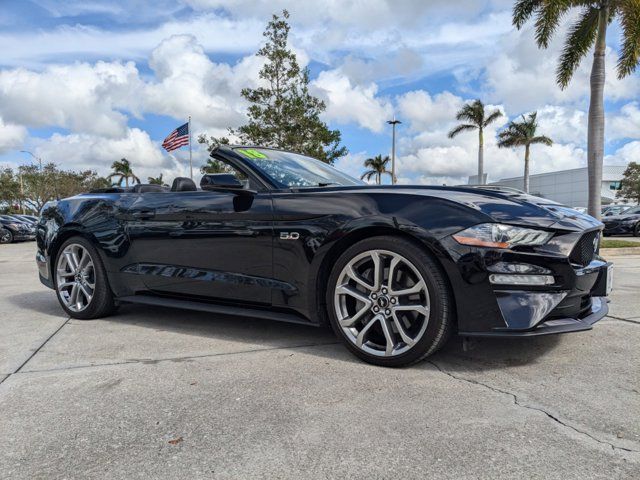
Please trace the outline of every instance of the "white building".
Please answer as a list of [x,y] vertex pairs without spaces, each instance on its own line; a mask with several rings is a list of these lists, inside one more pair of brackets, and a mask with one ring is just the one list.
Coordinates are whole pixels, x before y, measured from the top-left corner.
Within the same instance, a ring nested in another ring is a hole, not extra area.
[[[568,170],[530,175],[530,194],[550,199],[571,207],[587,207],[588,199],[588,180],[587,167]],[[616,192],[620,189],[620,185],[626,166],[612,166],[604,165],[603,170],[603,176],[601,192],[603,205],[615,203],[624,203],[624,201],[616,197]],[[523,176],[503,179],[496,182],[491,182],[490,185],[498,185],[520,189],[524,188]]]

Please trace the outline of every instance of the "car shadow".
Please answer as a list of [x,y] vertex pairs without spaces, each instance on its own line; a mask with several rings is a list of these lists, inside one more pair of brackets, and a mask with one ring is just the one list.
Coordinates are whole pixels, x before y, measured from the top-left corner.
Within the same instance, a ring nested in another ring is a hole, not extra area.
[[[323,357],[333,360],[362,363],[339,343],[329,326],[302,325],[247,317],[215,314],[162,307],[132,304],[122,304],[116,314],[100,320],[112,323],[148,328],[158,332],[169,332],[247,344],[247,350],[255,350],[258,342],[262,348],[304,348],[307,354]],[[452,335],[443,348],[428,359],[452,372],[493,370],[535,363],[537,359],[556,348],[562,341],[560,335],[513,339],[483,338],[471,339],[465,343],[460,336]],[[7,300],[14,306],[47,315],[66,316],[51,291],[37,291],[8,296]],[[409,368],[434,368],[428,361]]]
[[62,317],[66,317],[66,314],[59,304],[53,291],[49,290],[44,290],[42,291],[33,291],[25,293],[16,294],[7,296],[6,300],[13,306],[33,311],[37,313]]

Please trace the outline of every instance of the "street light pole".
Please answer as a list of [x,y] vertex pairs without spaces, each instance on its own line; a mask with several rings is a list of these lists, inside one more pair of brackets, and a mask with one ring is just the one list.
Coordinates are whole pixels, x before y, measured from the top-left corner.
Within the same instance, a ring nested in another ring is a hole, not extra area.
[[394,119],[386,122],[392,126],[392,184],[396,184],[395,156],[396,132],[396,125],[402,123],[401,121],[397,120],[394,115]]
[[32,157],[39,162],[39,171],[42,172],[42,158],[38,157],[31,152],[30,151],[22,150],[19,152],[28,154]]

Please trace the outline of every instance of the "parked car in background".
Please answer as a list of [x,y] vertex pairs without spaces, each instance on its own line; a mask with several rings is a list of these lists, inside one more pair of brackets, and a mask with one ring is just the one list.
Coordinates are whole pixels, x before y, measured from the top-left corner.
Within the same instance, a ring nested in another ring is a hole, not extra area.
[[24,222],[34,226],[37,224],[38,218],[34,216],[29,215],[15,214],[9,214],[8,216],[13,218],[21,222]]
[[35,225],[22,220],[17,219],[10,215],[0,215],[0,226],[8,232],[3,232],[3,236],[1,237],[2,243],[11,243],[15,241],[26,240],[35,240]]
[[601,212],[602,217],[606,217],[611,216],[623,214],[627,210],[633,207],[627,204],[628,205],[610,205],[602,208]]
[[587,213],[587,208],[583,207],[572,207],[573,210],[575,210],[580,213]]
[[626,209],[622,214],[603,217],[604,229],[604,235],[608,236],[611,235],[630,234],[636,236],[640,236],[640,206],[637,206]]

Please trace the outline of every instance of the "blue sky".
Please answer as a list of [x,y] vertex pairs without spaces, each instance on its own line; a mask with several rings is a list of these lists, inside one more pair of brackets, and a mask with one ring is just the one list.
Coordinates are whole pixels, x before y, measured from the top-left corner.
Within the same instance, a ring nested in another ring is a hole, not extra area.
[[[0,2],[0,128],[0,164],[13,166],[31,161],[24,149],[66,168],[90,168],[106,173],[112,161],[126,156],[140,177],[162,173],[167,177],[186,173],[186,149],[169,156],[159,147],[163,138],[191,114],[195,133],[223,134],[227,128],[243,124],[246,105],[238,93],[244,86],[256,86],[261,60],[253,55],[262,42],[262,31],[271,14],[286,8],[291,12],[291,44],[302,64],[309,66],[312,79],[311,90],[328,104],[324,117],[331,127],[340,129],[350,154],[336,163],[339,168],[360,176],[365,157],[390,152],[390,131],[385,122],[395,115],[403,122],[398,131],[398,171],[401,182],[436,184],[464,183],[476,169],[477,139],[471,132],[449,140],[446,134],[455,123],[455,111],[466,101],[479,98],[505,114],[487,133],[486,169],[492,180],[521,174],[522,151],[497,149],[494,135],[509,120],[533,110],[539,111],[540,131],[556,140],[553,147],[536,147],[533,152],[532,173],[578,167],[586,163],[586,122],[590,57],[584,61],[568,89],[562,91],[554,84],[554,71],[565,31],[573,18],[568,16],[549,49],[541,52],[534,44],[530,25],[518,32],[510,25],[511,0],[355,1],[320,0],[313,2],[230,0],[84,1],[24,0]],[[638,74],[619,82],[614,72],[619,30],[614,22],[608,35],[607,126],[606,163],[624,164],[640,155],[640,118]],[[194,153],[196,166],[205,162],[206,153],[197,147]]]

